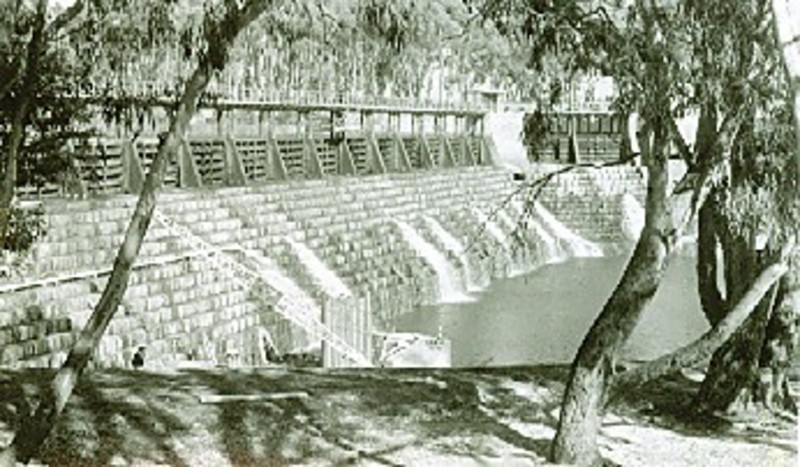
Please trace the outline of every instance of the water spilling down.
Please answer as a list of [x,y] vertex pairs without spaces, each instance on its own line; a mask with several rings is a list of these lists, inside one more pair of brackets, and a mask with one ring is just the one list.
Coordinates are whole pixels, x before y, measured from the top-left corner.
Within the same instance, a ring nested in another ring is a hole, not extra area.
[[434,269],[438,280],[439,290],[439,300],[443,303],[454,303],[471,301],[471,298],[467,295],[462,283],[454,269],[443,253],[439,251],[436,247],[423,238],[415,228],[406,222],[399,220],[394,220],[407,244]]
[[336,273],[331,269],[309,248],[304,243],[296,241],[286,236],[286,240],[301,262],[307,269],[314,279],[317,286],[321,288],[328,296],[333,298],[348,297],[352,296],[352,292]]
[[446,229],[434,218],[430,216],[425,216],[424,220],[431,232],[442,244],[447,250],[458,257],[464,272],[464,278],[467,291],[472,292],[480,291],[482,288],[475,284],[472,278],[470,264],[465,245]]
[[472,211],[480,224],[485,231],[499,243],[500,243],[507,252],[511,250],[508,239],[505,233],[495,221],[489,218],[489,216],[478,207],[473,207]]
[[600,246],[581,237],[563,224],[538,202],[534,202],[534,211],[537,217],[541,220],[542,224],[569,252],[571,256],[580,257],[603,257],[603,251]]

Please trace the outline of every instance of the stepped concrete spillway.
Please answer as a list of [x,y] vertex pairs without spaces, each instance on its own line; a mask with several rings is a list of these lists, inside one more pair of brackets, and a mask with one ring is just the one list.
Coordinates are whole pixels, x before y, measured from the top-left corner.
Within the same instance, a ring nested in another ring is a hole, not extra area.
[[[525,202],[527,194],[506,170],[490,167],[463,168],[357,177],[340,177],[219,189],[167,190],[158,196],[158,212],[223,254],[257,272],[265,283],[247,288],[206,258],[208,253],[193,247],[158,221],[151,224],[122,303],[94,357],[95,367],[126,367],[139,345],[147,347],[148,367],[172,367],[194,359],[248,365],[264,365],[261,335],[265,330],[280,352],[308,351],[322,345],[325,366],[353,366],[354,359],[341,350],[343,346],[368,359],[373,359],[372,331],[390,331],[390,319],[421,304],[438,302],[447,283],[460,293],[480,288],[492,280],[554,260],[553,255],[571,255],[624,240],[622,207],[643,198],[644,182],[638,171],[628,167],[574,171],[553,180],[540,195],[541,206]],[[24,276],[4,279],[0,286],[0,366],[51,367],[61,363],[98,300],[135,203],[135,196],[121,195],[102,200],[49,200],[44,203],[47,231],[30,252],[30,269]],[[321,324],[341,341],[338,345],[303,324],[302,320]],[[300,319],[286,319],[297,302],[309,302]],[[424,258],[409,240],[408,228],[416,242],[424,241],[429,258]],[[515,230],[506,223],[520,221],[522,210],[534,213]],[[538,165],[528,179],[552,168]],[[431,257],[442,265],[432,268]],[[494,235],[486,231],[490,221]]]

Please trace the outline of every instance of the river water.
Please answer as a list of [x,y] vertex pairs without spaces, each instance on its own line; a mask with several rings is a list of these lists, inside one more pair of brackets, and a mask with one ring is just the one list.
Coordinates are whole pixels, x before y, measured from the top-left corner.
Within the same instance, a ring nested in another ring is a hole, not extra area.
[[[476,296],[477,301],[424,307],[414,312],[398,317],[394,323],[397,331],[414,332],[436,335],[440,327],[445,337],[452,341],[452,366],[495,366],[548,363],[566,363],[572,360],[582,339],[621,276],[627,259],[620,257],[573,259],[563,263],[547,265],[529,274],[493,282],[489,288]],[[701,312],[696,292],[696,277],[693,257],[678,256],[672,261],[656,296],[648,308],[624,351],[625,357],[637,360],[652,359],[690,342],[707,330],[708,326]]]

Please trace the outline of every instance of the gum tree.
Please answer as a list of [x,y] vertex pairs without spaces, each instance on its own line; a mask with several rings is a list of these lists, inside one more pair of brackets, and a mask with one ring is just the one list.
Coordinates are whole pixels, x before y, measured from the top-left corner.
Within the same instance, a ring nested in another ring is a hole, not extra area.
[[15,460],[26,463],[35,455],[55,424],[87,363],[118,307],[127,287],[132,267],[140,249],[156,205],[156,194],[161,185],[168,157],[176,152],[190,120],[196,111],[199,100],[214,74],[225,66],[229,51],[238,34],[273,4],[268,0],[249,0],[241,4],[236,1],[225,1],[220,4],[207,4],[203,15],[202,38],[196,42],[202,46],[193,52],[194,69],[184,84],[171,119],[169,129],[162,142],[146,178],[135,209],[118,252],[111,275],[98,303],[67,359],[50,384],[44,388],[36,411],[30,418],[23,420],[10,446],[0,454],[0,465],[12,465]]
[[[531,37],[532,65],[539,66],[546,57],[556,57],[559,64],[570,72],[595,69],[615,79],[619,92],[615,105],[620,113],[638,112],[641,125],[638,136],[643,164],[648,172],[644,227],[622,277],[584,339],[573,362],[562,405],[558,428],[552,447],[551,461],[589,466],[599,462],[596,440],[605,407],[622,391],[655,377],[705,360],[728,339],[786,271],[786,258],[791,248],[773,248],[773,254],[757,265],[741,282],[741,293],[731,298],[728,308],[711,330],[694,343],[628,373],[615,374],[615,360],[657,290],[678,239],[711,192],[725,186],[730,158],[738,149],[762,97],[745,86],[748,79],[766,80],[770,69],[763,59],[776,51],[769,43],[769,21],[757,21],[768,16],[768,3],[761,1],[738,2],[652,1],[641,0],[628,2],[507,2],[498,7],[493,18],[509,30],[522,31]],[[700,112],[699,123],[694,146],[687,145],[678,129],[676,120],[695,108]],[[669,146],[673,144],[688,167],[687,174],[671,190],[668,181]]]
[[[64,143],[67,139],[86,136],[80,125],[85,122],[85,105],[67,97],[70,89],[84,80],[90,67],[88,63],[75,56],[57,38],[69,33],[84,2],[79,1],[73,7],[57,11],[47,0],[0,2],[0,120],[0,133],[2,153],[2,180],[0,184],[0,248],[5,248],[16,187],[20,181],[30,183],[39,180],[20,180],[20,175],[29,179],[32,174],[52,182],[67,169]],[[31,169],[20,174],[20,165]]]

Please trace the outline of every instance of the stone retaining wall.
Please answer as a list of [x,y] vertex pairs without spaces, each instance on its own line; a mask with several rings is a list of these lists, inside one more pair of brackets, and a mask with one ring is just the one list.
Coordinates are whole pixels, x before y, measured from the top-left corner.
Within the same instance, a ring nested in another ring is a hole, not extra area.
[[[540,244],[524,235],[522,247],[512,249],[488,235],[473,213],[475,207],[492,214],[519,186],[506,171],[488,166],[444,170],[350,178],[334,178],[212,190],[166,191],[159,196],[159,210],[211,244],[237,255],[237,249],[247,249],[290,277],[319,304],[319,315],[365,355],[370,355],[370,330],[388,331],[392,317],[438,299],[438,283],[433,269],[404,241],[393,219],[408,222],[444,253],[461,276],[467,271],[459,256],[447,250],[428,230],[422,216],[431,216],[466,245],[472,283],[483,284],[523,267],[529,269],[545,261]],[[280,294],[266,286],[260,292],[244,288],[235,280],[196,257],[198,253],[155,221],[148,232],[127,293],[93,360],[96,366],[127,366],[135,349],[146,345],[149,365],[170,366],[188,358],[221,359],[235,346],[244,363],[258,363],[258,341],[250,338],[260,327],[267,329],[281,352],[314,347],[316,339],[274,312]],[[61,363],[98,299],[136,199],[130,195],[101,200],[81,201],[53,200],[45,204],[49,233],[34,246],[30,259],[33,265],[27,277],[10,279],[0,285],[0,366],[53,366]],[[564,224],[590,240],[606,243],[620,240],[620,197],[627,192],[641,200],[644,189],[643,178],[634,168],[575,171],[554,180],[543,190],[541,200]],[[305,243],[354,293],[351,298],[328,297],[307,266],[300,262],[285,238]],[[328,352],[325,360],[332,365],[347,365],[346,359]]]

